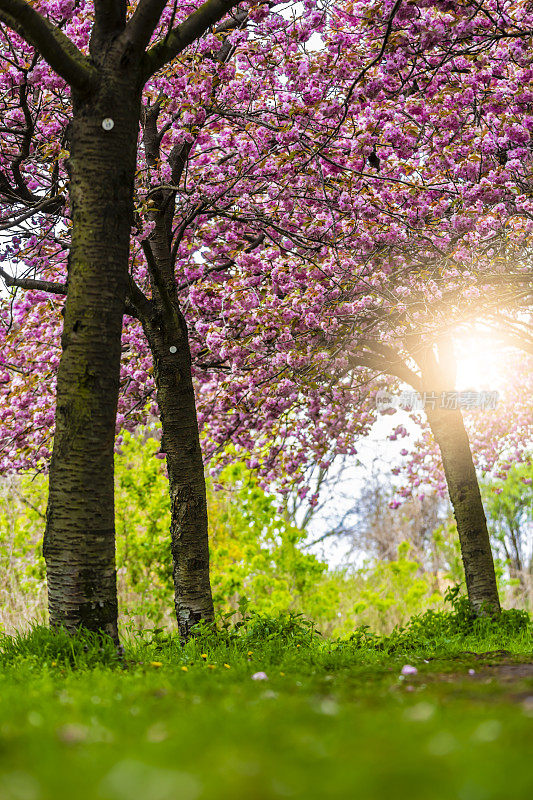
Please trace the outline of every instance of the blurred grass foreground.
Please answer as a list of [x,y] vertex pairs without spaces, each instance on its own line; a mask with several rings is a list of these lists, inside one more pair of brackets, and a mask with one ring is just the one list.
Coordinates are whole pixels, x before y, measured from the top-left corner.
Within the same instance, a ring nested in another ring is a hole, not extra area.
[[526,614],[506,615],[500,624],[486,622],[480,627],[467,629],[460,611],[429,613],[388,637],[360,629],[346,639],[323,639],[302,617],[247,615],[236,626],[227,621],[217,632],[199,630],[197,638],[182,646],[172,634],[144,634],[126,639],[123,659],[107,644],[86,636],[74,640],[39,627],[19,637],[3,637],[0,644],[0,797],[4,800],[61,800],[74,797],[84,800],[199,800],[360,797],[370,800],[394,797],[410,800],[527,800],[533,793],[533,672],[530,623]]

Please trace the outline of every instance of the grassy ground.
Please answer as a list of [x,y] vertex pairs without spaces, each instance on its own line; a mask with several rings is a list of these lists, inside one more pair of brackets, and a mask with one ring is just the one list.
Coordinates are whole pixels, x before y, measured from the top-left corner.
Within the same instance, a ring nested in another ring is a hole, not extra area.
[[[444,630],[422,637],[415,631],[397,639],[377,640],[363,632],[347,643],[324,643],[303,625],[258,621],[239,632],[203,636],[182,648],[175,640],[159,636],[127,641],[124,661],[117,660],[113,650],[86,639],[75,642],[37,629],[28,637],[0,642],[0,800],[231,800],[268,800],[275,798],[337,798],[433,800],[529,800],[533,795],[533,648],[530,630],[486,630],[466,636]],[[401,675],[406,663],[418,669],[413,675]],[[256,672],[265,672],[268,680],[252,680]]]

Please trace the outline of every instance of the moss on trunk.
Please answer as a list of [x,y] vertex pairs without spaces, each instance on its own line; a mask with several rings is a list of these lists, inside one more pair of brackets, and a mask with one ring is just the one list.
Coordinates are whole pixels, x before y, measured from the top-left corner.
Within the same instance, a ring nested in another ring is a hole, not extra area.
[[[119,387],[121,329],[127,282],[133,203],[133,189],[140,104],[139,91],[131,88],[131,79],[120,81],[112,70],[97,93],[89,98],[74,97],[69,161],[72,240],[62,342],[62,354],[57,377],[56,430],[50,472],[50,485],[44,551],[47,568],[50,622],[74,630],[80,626],[105,632],[117,639],[117,606],[115,567],[113,457],[115,424]],[[101,122],[108,118],[113,120],[113,127],[107,131]]]

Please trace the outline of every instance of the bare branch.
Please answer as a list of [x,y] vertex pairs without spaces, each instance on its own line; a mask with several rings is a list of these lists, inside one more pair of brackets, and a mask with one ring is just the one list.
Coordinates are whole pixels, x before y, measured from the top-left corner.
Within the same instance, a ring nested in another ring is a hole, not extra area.
[[[8,230],[20,224],[33,216],[39,212],[47,212],[54,213],[65,204],[65,198],[61,195],[54,195],[53,197],[49,197],[44,199],[40,202],[15,217],[9,218],[7,222],[2,222],[0,225],[0,230]],[[5,192],[0,191],[0,195],[6,196]]]

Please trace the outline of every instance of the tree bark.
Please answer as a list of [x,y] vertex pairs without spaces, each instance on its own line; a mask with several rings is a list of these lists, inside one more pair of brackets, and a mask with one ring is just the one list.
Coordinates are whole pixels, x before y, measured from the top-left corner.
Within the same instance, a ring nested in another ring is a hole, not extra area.
[[62,354],[57,377],[56,429],[50,471],[49,498],[44,546],[47,570],[50,624],[73,631],[80,627],[105,632],[118,641],[113,480],[113,449],[119,385],[121,329],[128,276],[130,232],[133,216],[133,189],[140,108],[140,90],[130,76],[116,69],[103,70],[100,87],[88,97],[74,93],[69,162],[72,239],[62,340]]
[[154,372],[162,429],[161,451],[166,454],[169,482],[171,523],[170,527],[176,614],[180,635],[184,640],[190,636],[192,626],[202,620],[213,622],[214,614],[209,569],[209,550],[206,488],[196,409],[187,326],[175,300],[171,309],[160,310],[154,318],[144,322],[144,329],[154,358]]
[[485,515],[469,442],[462,415],[460,409],[426,408],[427,418],[436,441],[440,449],[451,503],[454,511],[460,543],[468,596],[474,613],[478,616],[501,613],[492,553]]

